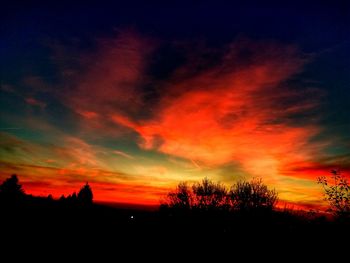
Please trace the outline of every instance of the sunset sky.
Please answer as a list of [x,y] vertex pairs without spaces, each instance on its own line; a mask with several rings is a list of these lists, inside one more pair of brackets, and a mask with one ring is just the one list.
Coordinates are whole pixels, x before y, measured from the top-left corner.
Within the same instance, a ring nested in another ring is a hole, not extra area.
[[205,177],[230,185],[239,180],[261,177],[266,184],[278,191],[281,203],[305,207],[322,206],[322,189],[316,182],[317,176],[328,175],[331,169],[339,167],[346,176],[350,170],[350,4],[333,1],[328,4],[313,3],[298,5],[292,2],[243,4],[215,1],[188,1],[185,5],[171,1],[130,1],[113,4],[96,1],[80,3],[76,1],[34,1],[20,4],[13,1],[3,7],[0,24],[0,182],[15,172],[27,193],[46,196],[51,193],[55,198],[77,191],[87,181],[92,186],[95,200],[100,201],[141,204],[158,204],[161,197],[180,181],[195,182]]

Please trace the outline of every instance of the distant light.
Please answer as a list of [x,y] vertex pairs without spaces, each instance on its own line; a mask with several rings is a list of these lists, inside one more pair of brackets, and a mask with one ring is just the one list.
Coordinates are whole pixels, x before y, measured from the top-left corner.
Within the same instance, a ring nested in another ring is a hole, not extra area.
[[132,216],[130,216],[131,219],[135,219],[134,218],[133,214]]

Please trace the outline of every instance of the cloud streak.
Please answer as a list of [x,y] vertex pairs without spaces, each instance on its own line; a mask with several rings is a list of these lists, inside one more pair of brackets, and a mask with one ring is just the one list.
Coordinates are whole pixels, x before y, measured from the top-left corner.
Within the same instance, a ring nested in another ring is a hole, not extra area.
[[37,106],[43,109],[44,108],[46,107],[46,103],[40,101],[34,98],[30,97],[26,98],[25,99],[26,103],[28,103],[28,104],[33,106]]
[[121,156],[125,158],[134,160],[135,158],[132,156],[122,151],[116,150],[114,150],[113,153],[114,153]]

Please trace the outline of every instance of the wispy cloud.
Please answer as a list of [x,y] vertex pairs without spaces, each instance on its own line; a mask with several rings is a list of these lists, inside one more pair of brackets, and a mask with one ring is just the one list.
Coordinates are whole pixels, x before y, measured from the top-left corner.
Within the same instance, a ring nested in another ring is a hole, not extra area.
[[113,153],[114,153],[121,156],[126,158],[129,159],[135,159],[133,156],[122,151],[116,150],[114,150]]
[[46,107],[46,103],[38,100],[32,97],[27,97],[29,98],[25,98],[26,103],[28,103],[28,104],[33,106],[37,106],[43,109]]

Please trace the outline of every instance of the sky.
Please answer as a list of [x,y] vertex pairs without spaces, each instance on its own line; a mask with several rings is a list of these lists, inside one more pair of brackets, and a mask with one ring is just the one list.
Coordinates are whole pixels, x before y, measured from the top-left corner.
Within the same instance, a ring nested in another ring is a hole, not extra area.
[[55,198],[77,191],[86,181],[92,186],[95,201],[156,205],[166,193],[181,181],[196,182],[206,177],[229,186],[240,180],[261,178],[266,185],[277,190],[281,204],[296,207],[317,208],[323,206],[322,189],[316,182],[318,176],[329,175],[330,169],[340,169],[346,177],[350,173],[350,5],[345,1],[332,1],[327,4],[308,1],[302,4],[286,1],[261,3],[252,1],[163,1],[132,1],[102,1],[56,1],[28,1],[21,3],[14,1],[3,6],[0,27],[0,182],[15,173],[28,194],[46,196],[51,193]]

